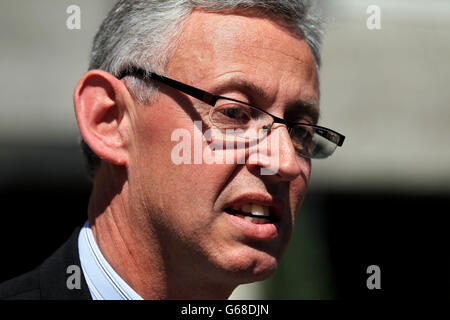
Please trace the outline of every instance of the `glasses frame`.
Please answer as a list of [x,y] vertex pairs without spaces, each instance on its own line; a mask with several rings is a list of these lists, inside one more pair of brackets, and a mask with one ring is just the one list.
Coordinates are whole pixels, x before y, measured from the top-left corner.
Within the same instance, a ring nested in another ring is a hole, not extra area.
[[[309,127],[316,129],[325,131],[323,134],[322,132],[315,130],[316,133],[340,147],[342,146],[345,139],[345,136],[331,129],[313,124],[292,122],[273,115],[265,110],[242,101],[213,94],[203,90],[178,81],[143,69],[135,66],[131,66],[123,70],[117,77],[120,80],[127,76],[132,76],[146,80],[154,80],[186,94],[199,100],[214,108],[218,100],[222,99],[235,102],[246,105],[272,117],[273,120],[272,127],[274,123],[279,123],[285,125],[290,133],[293,127],[300,125]],[[331,132],[338,136],[338,141],[331,141],[326,135],[327,132]]]

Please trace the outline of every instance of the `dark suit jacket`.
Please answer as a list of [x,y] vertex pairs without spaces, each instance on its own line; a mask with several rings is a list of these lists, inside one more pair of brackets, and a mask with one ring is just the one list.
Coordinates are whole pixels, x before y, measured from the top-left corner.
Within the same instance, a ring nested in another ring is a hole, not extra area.
[[[81,228],[77,228],[69,239],[52,255],[41,265],[33,270],[16,278],[0,284],[0,299],[17,300],[81,300],[86,299],[90,300],[91,296],[82,271],[78,251],[78,235]],[[68,278],[74,273],[67,273],[67,268],[72,265],[79,267],[81,289],[75,288],[69,289],[67,285]]]

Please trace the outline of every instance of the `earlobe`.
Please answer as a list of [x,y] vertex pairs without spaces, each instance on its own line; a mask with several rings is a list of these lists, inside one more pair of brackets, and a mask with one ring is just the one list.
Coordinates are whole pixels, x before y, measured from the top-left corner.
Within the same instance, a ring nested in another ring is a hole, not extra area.
[[102,159],[118,166],[126,166],[128,162],[128,156],[126,139],[127,135],[126,129],[127,115],[127,105],[132,101],[125,84],[109,73],[99,70],[91,70],[84,75],[80,80],[77,85],[74,92],[74,104],[75,112],[81,135],[90,148]]

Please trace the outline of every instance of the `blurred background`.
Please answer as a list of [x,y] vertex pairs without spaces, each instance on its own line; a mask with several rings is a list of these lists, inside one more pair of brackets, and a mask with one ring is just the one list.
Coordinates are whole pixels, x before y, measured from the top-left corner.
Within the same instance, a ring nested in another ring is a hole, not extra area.
[[[330,159],[314,161],[312,179],[307,198],[298,216],[295,233],[285,258],[274,276],[267,281],[239,287],[232,295],[233,299],[286,299],[445,298],[450,297],[449,227],[450,181],[450,89],[450,0],[394,0],[324,0],[317,2],[327,24],[323,50],[323,66],[321,70],[322,116],[320,123],[347,135],[346,143]],[[90,47],[97,29],[113,1],[17,0],[0,2],[0,180],[1,219],[0,246],[2,254],[0,266],[0,282],[30,270],[39,264],[67,239],[75,227],[85,221],[90,185],[86,178],[78,145],[79,136],[72,105],[72,93],[77,82],[87,69]],[[378,265],[381,271],[381,290],[369,290],[366,285],[369,265]],[[70,15],[66,11],[71,4],[81,8],[81,29],[67,29],[66,22]],[[368,29],[367,20],[373,21],[366,8],[375,4],[380,10],[380,29]]]

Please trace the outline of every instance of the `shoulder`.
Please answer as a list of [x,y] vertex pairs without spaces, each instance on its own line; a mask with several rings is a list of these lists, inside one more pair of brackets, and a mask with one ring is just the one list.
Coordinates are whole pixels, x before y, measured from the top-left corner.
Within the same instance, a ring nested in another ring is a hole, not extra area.
[[[70,238],[52,255],[41,265],[37,268],[27,273],[6,282],[0,285],[0,299],[11,299],[18,300],[22,299],[49,300],[62,300],[91,299],[90,293],[83,274],[81,270],[78,251],[78,235],[81,228],[76,228]],[[68,280],[71,275],[70,271],[72,266],[78,266],[80,287],[76,288],[67,285]]]
[[39,283],[39,269],[37,268],[29,272],[0,284],[0,299],[10,300],[35,299],[40,299],[41,295]]

